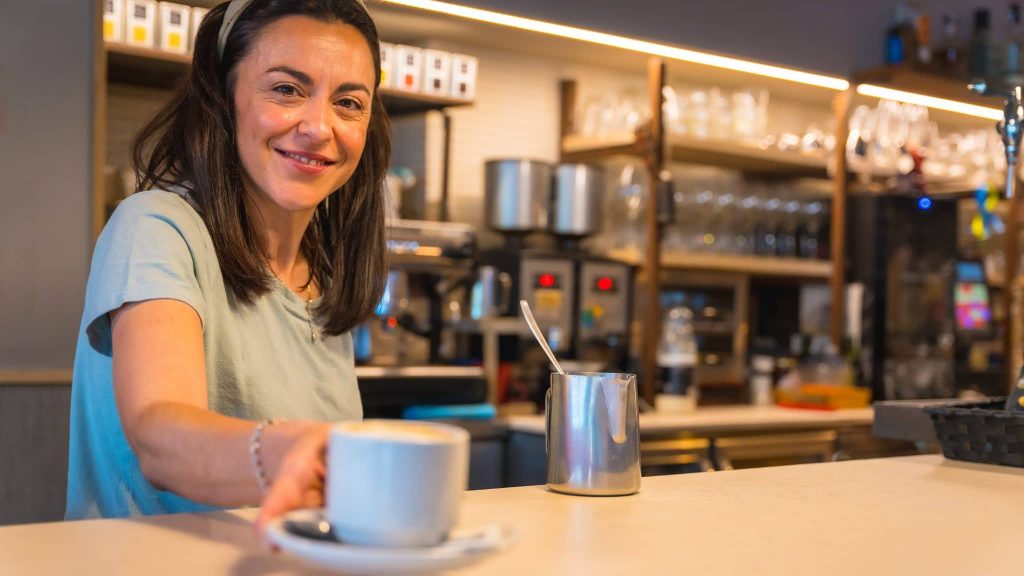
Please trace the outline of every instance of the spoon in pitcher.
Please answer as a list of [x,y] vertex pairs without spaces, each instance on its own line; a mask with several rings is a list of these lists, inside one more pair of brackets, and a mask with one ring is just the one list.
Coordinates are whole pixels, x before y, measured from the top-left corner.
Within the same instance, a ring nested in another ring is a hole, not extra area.
[[560,375],[565,375],[564,371],[560,365],[548,344],[539,327],[526,300],[521,300],[520,302],[523,313],[529,327],[534,336],[548,357],[552,364]]

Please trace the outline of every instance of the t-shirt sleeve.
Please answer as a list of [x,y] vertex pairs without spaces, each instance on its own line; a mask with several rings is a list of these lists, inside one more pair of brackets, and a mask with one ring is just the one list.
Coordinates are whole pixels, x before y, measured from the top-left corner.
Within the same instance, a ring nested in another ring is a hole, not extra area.
[[84,321],[90,344],[98,353],[111,356],[112,343],[109,313],[128,303],[159,299],[171,299],[181,301],[195,309],[205,326],[204,301],[197,276],[193,243],[198,241],[193,232],[196,216],[180,198],[169,192],[144,192],[129,196],[116,210],[99,238],[94,252],[86,294]]

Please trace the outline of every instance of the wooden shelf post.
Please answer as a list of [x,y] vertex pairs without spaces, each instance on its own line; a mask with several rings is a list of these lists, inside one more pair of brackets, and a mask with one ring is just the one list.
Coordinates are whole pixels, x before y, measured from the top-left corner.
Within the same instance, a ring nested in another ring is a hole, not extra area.
[[565,148],[563,144],[568,136],[575,133],[575,115],[577,103],[577,85],[574,80],[564,79],[560,81],[560,116],[559,141],[560,161],[565,163]]
[[645,278],[645,300],[643,310],[643,335],[641,351],[641,368],[640,375],[641,393],[648,403],[653,404],[658,376],[657,351],[662,326],[661,297],[661,245],[661,226],[659,212],[660,173],[665,169],[665,141],[663,109],[663,90],[666,79],[666,66],[661,58],[653,57],[648,62],[648,82],[651,117],[648,136],[650,140],[646,161],[648,172],[648,194],[646,215]]
[[830,279],[831,297],[830,324],[830,336],[837,350],[841,350],[845,328],[845,221],[846,199],[848,184],[848,171],[846,153],[846,142],[849,130],[849,109],[855,94],[856,87],[852,85],[847,90],[836,95],[833,102],[835,134],[834,169],[832,176],[833,193],[832,198],[830,246],[830,254],[832,269]]
[[103,31],[103,23],[104,3],[100,0],[96,0],[92,25],[93,31],[94,45],[101,47],[93,50],[93,95],[91,157],[92,168],[90,226],[91,233],[90,244],[94,245],[98,239],[106,220],[106,180],[105,176],[107,160],[106,138],[107,126],[107,53],[102,47],[104,42]]

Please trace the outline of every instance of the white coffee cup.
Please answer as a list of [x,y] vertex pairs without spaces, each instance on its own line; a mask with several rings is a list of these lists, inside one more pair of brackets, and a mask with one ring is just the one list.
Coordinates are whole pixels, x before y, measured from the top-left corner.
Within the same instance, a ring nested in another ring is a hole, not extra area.
[[366,546],[432,546],[443,542],[457,522],[463,493],[468,482],[469,435],[464,429],[445,424],[396,420],[367,420],[338,424],[331,431],[327,457],[326,514],[334,532],[342,541]]

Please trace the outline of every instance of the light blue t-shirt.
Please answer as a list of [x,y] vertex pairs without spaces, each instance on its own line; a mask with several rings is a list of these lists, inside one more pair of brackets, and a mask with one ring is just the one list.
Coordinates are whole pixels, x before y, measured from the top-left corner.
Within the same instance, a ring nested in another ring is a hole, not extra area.
[[253,420],[268,418],[311,419],[331,422],[362,418],[362,409],[355,376],[351,335],[323,336],[313,341],[305,301],[275,280],[274,288],[251,305],[239,303],[224,283],[210,235],[202,219],[182,193],[155,190],[133,194],[120,204],[99,238],[93,257],[75,358],[71,406],[70,447],[66,519],[203,511],[213,509],[167,491],[156,490],[142,475],[138,461],[123,432],[113,393],[110,313],[126,303],[157,299],[176,299],[193,307],[202,321],[209,409],[224,415]]

